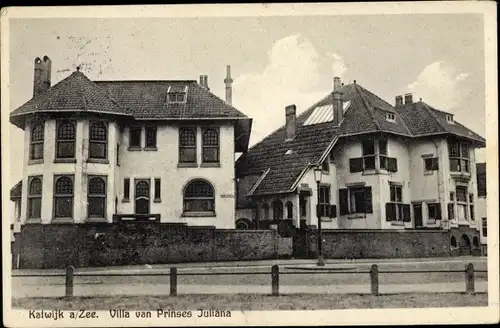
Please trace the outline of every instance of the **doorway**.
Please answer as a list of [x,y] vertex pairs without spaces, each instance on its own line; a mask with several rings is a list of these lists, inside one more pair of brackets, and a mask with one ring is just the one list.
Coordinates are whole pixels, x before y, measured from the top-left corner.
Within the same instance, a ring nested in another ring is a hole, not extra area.
[[467,235],[463,234],[461,237],[459,247],[459,251],[460,255],[471,255],[471,243],[469,238]]
[[422,204],[420,203],[416,204],[413,204],[414,220],[414,227],[415,229],[422,228],[423,226]]
[[135,214],[150,214],[150,188],[148,180],[140,180],[136,182],[135,189]]

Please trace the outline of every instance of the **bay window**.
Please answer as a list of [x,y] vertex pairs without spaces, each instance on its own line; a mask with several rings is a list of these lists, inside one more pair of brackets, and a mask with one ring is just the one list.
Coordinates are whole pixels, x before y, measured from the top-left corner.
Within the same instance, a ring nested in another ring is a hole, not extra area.
[[449,152],[450,168],[451,172],[461,172],[470,173],[470,155],[469,146],[467,143],[454,140],[449,140],[448,144]]

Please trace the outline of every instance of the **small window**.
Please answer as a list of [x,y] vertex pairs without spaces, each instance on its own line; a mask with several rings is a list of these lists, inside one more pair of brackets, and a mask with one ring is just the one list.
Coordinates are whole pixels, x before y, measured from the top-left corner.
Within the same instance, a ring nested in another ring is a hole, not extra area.
[[146,126],[145,132],[146,134],[146,148],[151,148],[155,149],[157,146],[157,130],[156,126]]
[[44,139],[44,126],[42,122],[41,124],[37,124],[33,127],[31,131],[30,145],[30,149],[29,156],[30,154],[30,159],[33,160],[43,159]]
[[212,128],[203,129],[202,148],[202,157],[203,163],[219,163],[219,134],[217,129]]
[[89,130],[89,158],[94,159],[107,159],[107,144],[108,140],[107,133],[107,126],[105,122],[91,122]]
[[167,91],[167,100],[169,104],[181,104],[186,103],[188,87],[186,86],[172,85],[174,86],[169,86],[168,90]]
[[197,163],[196,156],[196,128],[179,128],[179,163]]
[[480,220],[482,220],[482,233],[483,237],[487,237],[487,219],[488,218],[484,217]]
[[76,134],[76,130],[74,122],[70,121],[58,121],[57,125],[56,146],[56,158],[64,158],[62,159],[71,158],[75,158],[75,150]]
[[119,162],[120,156],[120,146],[121,145],[117,144],[116,151],[116,163],[119,167],[120,163],[120,160]]
[[424,158],[424,163],[426,173],[427,172],[438,170],[438,159],[437,157],[434,157],[430,158]]
[[427,203],[428,213],[428,219],[431,220],[441,220],[441,207],[439,203],[429,203],[428,205]]
[[395,122],[395,114],[393,113],[386,113],[386,120],[390,122]]
[[130,128],[129,143],[129,147],[132,148],[140,148],[141,146],[141,139],[142,131],[141,127],[133,126],[131,127]]
[[88,184],[88,202],[87,200],[88,208],[88,217],[101,218],[106,218],[106,196],[107,192],[106,183],[106,177],[96,176],[98,177],[89,177]]
[[286,204],[287,212],[287,219],[293,219],[293,203],[290,201],[289,200]]
[[211,184],[203,180],[193,180],[186,185],[184,192],[184,214],[197,213],[209,213],[211,214],[215,213],[215,197],[214,190]]
[[74,195],[73,184],[73,176],[61,176],[55,178],[54,199],[54,218],[72,218],[73,214],[73,199]]
[[448,123],[452,123],[454,122],[453,120],[453,116],[448,114],[446,116],[446,120]]
[[28,179],[29,183],[28,194],[28,210],[27,217],[31,219],[32,218],[41,218],[42,191],[42,177],[32,177]]
[[123,200],[124,202],[128,202],[130,198],[130,178],[125,178],[124,181],[124,195]]
[[155,178],[154,181],[154,201],[157,202],[161,201],[161,179],[159,178]]

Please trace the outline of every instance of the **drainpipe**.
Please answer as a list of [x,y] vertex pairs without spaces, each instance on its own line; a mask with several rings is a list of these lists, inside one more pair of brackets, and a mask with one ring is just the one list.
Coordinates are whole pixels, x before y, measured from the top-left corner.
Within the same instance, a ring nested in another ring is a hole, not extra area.
[[[440,160],[439,161],[440,157],[439,148],[435,140],[433,138],[432,141],[434,145],[436,150],[436,154],[438,158],[438,162],[437,179],[438,202],[439,202],[441,209],[441,219],[442,217],[442,213],[444,209],[441,203],[441,197],[440,193],[441,183],[440,181],[441,165],[439,164]],[[449,217],[448,220],[449,222]]]

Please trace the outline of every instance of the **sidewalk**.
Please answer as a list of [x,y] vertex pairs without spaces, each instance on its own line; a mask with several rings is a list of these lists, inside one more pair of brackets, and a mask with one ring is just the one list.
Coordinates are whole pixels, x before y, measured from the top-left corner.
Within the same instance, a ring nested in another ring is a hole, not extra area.
[[[78,285],[74,285],[74,296],[95,297],[122,296],[169,296],[169,284],[90,284]],[[271,286],[255,285],[178,285],[178,295],[189,294],[271,294]],[[312,285],[310,286],[298,285],[291,286],[283,285],[279,287],[280,294],[370,294],[370,284],[365,285]],[[381,294],[398,293],[418,293],[461,292],[465,292],[465,284],[462,282],[446,283],[410,284],[396,284],[380,285],[379,290]],[[19,285],[12,289],[12,298],[33,297],[59,297],[64,296],[65,288],[63,285],[51,285],[25,286]],[[476,281],[475,287],[477,292],[487,292],[487,281]]]

